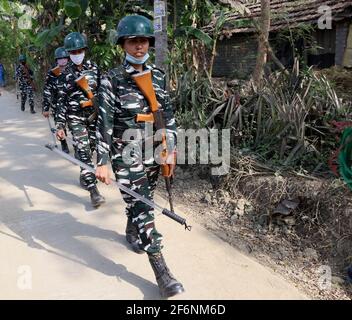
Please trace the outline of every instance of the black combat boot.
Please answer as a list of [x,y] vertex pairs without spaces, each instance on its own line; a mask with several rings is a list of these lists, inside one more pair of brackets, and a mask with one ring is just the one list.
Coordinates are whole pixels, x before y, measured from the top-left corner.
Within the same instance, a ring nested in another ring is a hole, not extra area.
[[128,218],[125,233],[126,231],[126,238],[127,242],[131,244],[132,246],[133,251],[139,254],[145,253],[143,252],[145,251],[141,249],[139,245],[140,240],[137,228],[133,225],[132,220],[132,218]]
[[175,279],[166,265],[164,258],[161,252],[156,254],[148,254],[149,261],[153,269],[160,292],[161,296],[166,297],[170,297],[178,294],[184,292],[183,285]]
[[21,104],[21,111],[25,111],[25,105],[23,104]]
[[31,108],[30,112],[32,113],[30,114],[35,114],[37,112],[33,109],[35,108]]
[[98,207],[102,204],[105,203],[105,199],[99,192],[96,185],[94,187],[89,189],[90,193],[91,201],[93,207]]
[[70,153],[70,151],[68,147],[67,141],[66,140],[62,140],[61,143],[61,147],[62,151],[68,154]]

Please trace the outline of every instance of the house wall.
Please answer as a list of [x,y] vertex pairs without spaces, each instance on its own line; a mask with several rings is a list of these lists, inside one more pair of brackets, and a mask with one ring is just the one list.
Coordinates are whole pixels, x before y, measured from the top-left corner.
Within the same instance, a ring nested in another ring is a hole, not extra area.
[[[335,27],[331,29],[316,29],[312,34],[312,35],[316,42],[318,48],[312,52],[310,51],[307,52],[307,62],[308,66],[314,66],[318,68],[328,68],[335,65],[336,55],[336,29]],[[306,43],[308,49],[312,44]]]
[[255,67],[256,62],[257,40],[253,35],[235,35],[229,39],[218,41],[217,46],[217,54],[214,60],[213,73],[213,77],[224,77],[241,79],[245,79],[251,74]]
[[[235,34],[229,39],[218,41],[217,46],[217,54],[214,61],[213,74],[214,77],[224,77],[242,79],[248,78],[252,73],[255,67],[257,51],[257,38],[252,34]],[[335,23],[334,28],[330,30],[317,30],[312,34],[321,48],[314,53],[308,53],[306,57],[308,65],[313,65],[320,68],[325,68],[334,65],[342,65],[345,52],[350,21],[351,20]],[[292,50],[288,44],[282,45],[278,49],[276,45],[276,55],[287,68],[291,65],[293,61]],[[275,48],[275,34],[270,33],[270,41]],[[270,62],[270,57],[268,57],[268,62],[274,70],[277,67]]]

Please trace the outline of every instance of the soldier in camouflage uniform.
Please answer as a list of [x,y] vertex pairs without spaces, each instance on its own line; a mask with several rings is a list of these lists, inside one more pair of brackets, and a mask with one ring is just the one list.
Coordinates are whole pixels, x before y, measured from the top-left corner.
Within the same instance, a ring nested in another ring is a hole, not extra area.
[[33,72],[29,67],[26,62],[26,56],[22,54],[19,56],[19,60],[20,64],[17,66],[16,71],[16,81],[19,81],[19,86],[21,94],[21,110],[25,112],[25,105],[27,98],[29,99],[30,111],[32,114],[36,113],[34,109],[34,91]]
[[[151,22],[143,16],[133,15],[122,18],[117,28],[117,43],[121,45],[126,55],[124,63],[117,68],[109,71],[107,75],[103,77],[98,96],[99,104],[99,111],[97,135],[98,143],[98,161],[96,173],[97,178],[103,182],[110,184],[109,173],[107,163],[109,156],[116,179],[122,184],[147,198],[152,200],[158,177],[160,166],[153,157],[147,157],[145,145],[143,140],[131,140],[124,135],[127,129],[137,129],[144,137],[145,123],[136,121],[136,115],[150,113],[151,111],[147,101],[136,85],[131,76],[144,70],[151,70],[153,84],[158,101],[163,112],[167,132],[174,149],[176,138],[176,126],[166,87],[165,74],[154,66],[146,64],[149,56],[148,52],[149,46],[153,46],[155,41]],[[169,297],[184,291],[182,284],[177,281],[168,268],[161,252],[162,246],[162,235],[156,230],[154,220],[154,210],[142,202],[120,190],[124,200],[127,204],[126,211],[127,216],[126,239],[132,246],[133,250],[138,253],[147,252],[149,260],[154,272],[162,296]],[[133,151],[127,164],[125,160],[126,147],[133,143]]]
[[[82,76],[86,77],[90,89],[94,96],[100,85],[100,72],[96,64],[88,60],[84,61],[85,53],[87,47],[86,38],[78,32],[72,32],[66,36],[64,41],[65,49],[69,52],[70,60],[63,74],[63,86],[62,91],[59,96],[57,118],[56,116],[57,137],[61,139],[65,138],[64,128],[67,124],[72,135],[78,146],[75,153],[76,158],[90,166],[94,166],[92,159],[93,152],[96,147],[96,126],[97,112],[94,106],[89,102],[93,102],[87,97],[87,93],[80,87],[76,81]],[[99,192],[97,188],[97,181],[95,175],[81,167],[80,180],[81,185],[90,192],[91,202],[94,207],[98,207],[105,202],[104,198]]]
[[[57,64],[51,69],[48,72],[45,80],[43,92],[43,102],[42,113],[44,117],[48,118],[50,115],[50,109],[55,120],[56,116],[58,99],[60,90],[60,87],[62,91],[63,81],[63,72],[68,62],[69,56],[68,52],[62,47],[60,47],[55,50],[54,57]],[[61,146],[63,152],[69,153],[68,145],[66,139],[61,139]],[[55,73],[55,67],[59,69]],[[67,135],[66,128],[65,130],[65,135]]]

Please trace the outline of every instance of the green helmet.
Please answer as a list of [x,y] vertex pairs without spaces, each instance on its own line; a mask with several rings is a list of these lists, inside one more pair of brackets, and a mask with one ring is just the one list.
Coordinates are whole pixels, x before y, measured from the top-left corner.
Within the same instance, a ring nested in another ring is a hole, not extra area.
[[24,54],[20,54],[18,59],[20,63],[21,62],[25,62],[26,60],[26,56]]
[[64,47],[60,47],[56,49],[54,55],[55,59],[66,58],[70,57],[69,56],[69,54]]
[[140,15],[131,15],[127,16],[120,20],[117,27],[117,44],[122,44],[124,38],[135,37],[140,36],[149,38],[151,46],[154,46],[155,40],[153,26],[151,21],[145,17]]
[[67,35],[64,40],[64,46],[67,51],[79,50],[80,49],[87,48],[87,43],[86,39],[83,35],[78,32],[72,32]]

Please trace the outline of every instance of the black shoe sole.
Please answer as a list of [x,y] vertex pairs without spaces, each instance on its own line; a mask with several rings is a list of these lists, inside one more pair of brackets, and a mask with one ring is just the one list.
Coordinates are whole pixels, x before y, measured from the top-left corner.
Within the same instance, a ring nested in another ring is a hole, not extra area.
[[96,208],[100,207],[101,205],[105,203],[105,199],[100,200],[99,202],[93,203],[92,204],[93,207]]
[[185,291],[182,285],[180,286],[179,286],[173,289],[169,289],[171,290],[169,291],[162,292],[160,291],[161,296],[165,298],[169,298],[182,293],[185,292]]
[[94,207],[97,208],[106,202],[105,199],[104,201],[100,201],[97,203],[93,203],[95,204],[92,203],[93,208]]

